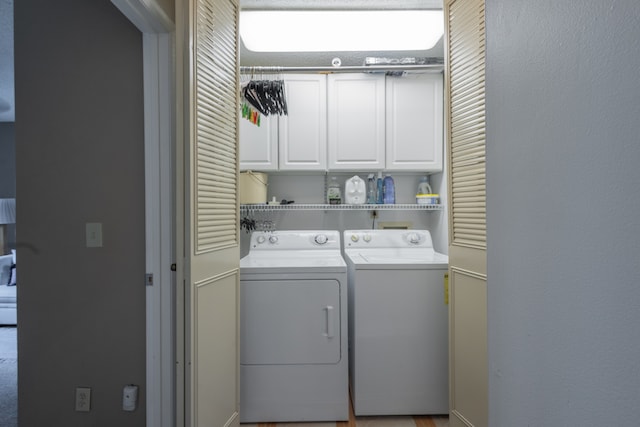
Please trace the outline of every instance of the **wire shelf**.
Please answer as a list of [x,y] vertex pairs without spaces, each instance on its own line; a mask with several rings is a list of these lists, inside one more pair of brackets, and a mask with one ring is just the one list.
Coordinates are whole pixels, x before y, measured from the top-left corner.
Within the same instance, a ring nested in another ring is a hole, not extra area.
[[341,204],[337,205],[325,204],[292,204],[286,205],[264,204],[244,204],[239,207],[242,212],[257,211],[267,211],[310,210],[364,210],[368,211],[377,210],[413,210],[440,211],[444,209],[444,206],[439,204],[363,204],[357,205]]

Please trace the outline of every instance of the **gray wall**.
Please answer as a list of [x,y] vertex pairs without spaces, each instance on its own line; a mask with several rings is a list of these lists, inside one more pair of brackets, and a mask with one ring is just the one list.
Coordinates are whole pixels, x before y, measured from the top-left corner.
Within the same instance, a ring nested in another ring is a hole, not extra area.
[[0,198],[10,198],[15,197],[16,186],[15,147],[15,126],[14,122],[0,122]]
[[486,0],[487,34],[487,150],[488,246],[489,414],[491,427],[534,426],[636,426],[640,417],[640,377],[638,367],[640,356],[640,261],[640,166],[640,78],[640,3],[636,0],[587,0],[579,2],[512,0]]
[[[19,242],[18,253],[19,283],[18,287],[19,417],[21,426],[145,426],[145,394],[144,183],[142,60],[142,37],[136,28],[107,0],[22,0],[15,3],[17,192]],[[122,412],[122,387],[130,383],[141,385],[140,407],[134,412]],[[100,248],[85,248],[85,222],[103,222],[104,246]],[[74,391],[79,386],[93,389],[91,413],[74,412]]]
[[[15,198],[16,190],[15,144],[15,126],[14,122],[0,122],[0,198]],[[7,241],[10,249],[15,248],[15,225],[10,223],[7,227]]]

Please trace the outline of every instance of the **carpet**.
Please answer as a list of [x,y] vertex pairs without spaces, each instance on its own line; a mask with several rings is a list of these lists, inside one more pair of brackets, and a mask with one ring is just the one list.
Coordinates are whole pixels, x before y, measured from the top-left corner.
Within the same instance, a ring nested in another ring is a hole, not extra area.
[[17,329],[15,326],[9,327],[3,325],[0,329],[0,427],[17,427]]

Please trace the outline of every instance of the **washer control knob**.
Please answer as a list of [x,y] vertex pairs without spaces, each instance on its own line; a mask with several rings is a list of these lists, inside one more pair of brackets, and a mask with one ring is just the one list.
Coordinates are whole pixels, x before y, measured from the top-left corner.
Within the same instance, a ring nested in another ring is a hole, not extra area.
[[353,242],[357,242],[359,240],[359,236],[357,234],[353,234],[351,235],[351,239]]
[[415,233],[411,233],[408,237],[410,243],[414,244],[418,244],[420,241],[421,240],[419,234]]
[[366,234],[363,236],[363,240],[368,243],[369,242],[370,242],[372,238],[370,234]]
[[314,240],[317,244],[322,245],[328,242],[328,237],[327,236],[323,234],[318,234],[320,235],[316,235]]
[[266,239],[265,238],[265,237],[261,235],[257,237],[257,243],[260,244],[264,243]]
[[269,238],[269,242],[273,244],[277,243],[278,241],[278,237],[274,235],[271,235]]

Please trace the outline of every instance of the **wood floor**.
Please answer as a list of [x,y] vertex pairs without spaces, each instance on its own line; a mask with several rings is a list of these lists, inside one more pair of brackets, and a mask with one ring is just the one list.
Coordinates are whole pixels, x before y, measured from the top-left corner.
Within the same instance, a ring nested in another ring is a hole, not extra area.
[[275,423],[241,424],[242,427],[449,427],[449,419],[447,415],[433,416],[391,416],[377,417],[363,416],[355,417],[350,403],[350,413],[348,421],[332,422],[325,422],[285,423]]
[[359,427],[449,427],[448,416],[425,416],[415,417],[407,416],[405,417],[357,417],[345,422],[293,423],[270,423],[248,424],[241,424],[241,426],[254,427],[348,427],[356,426]]

